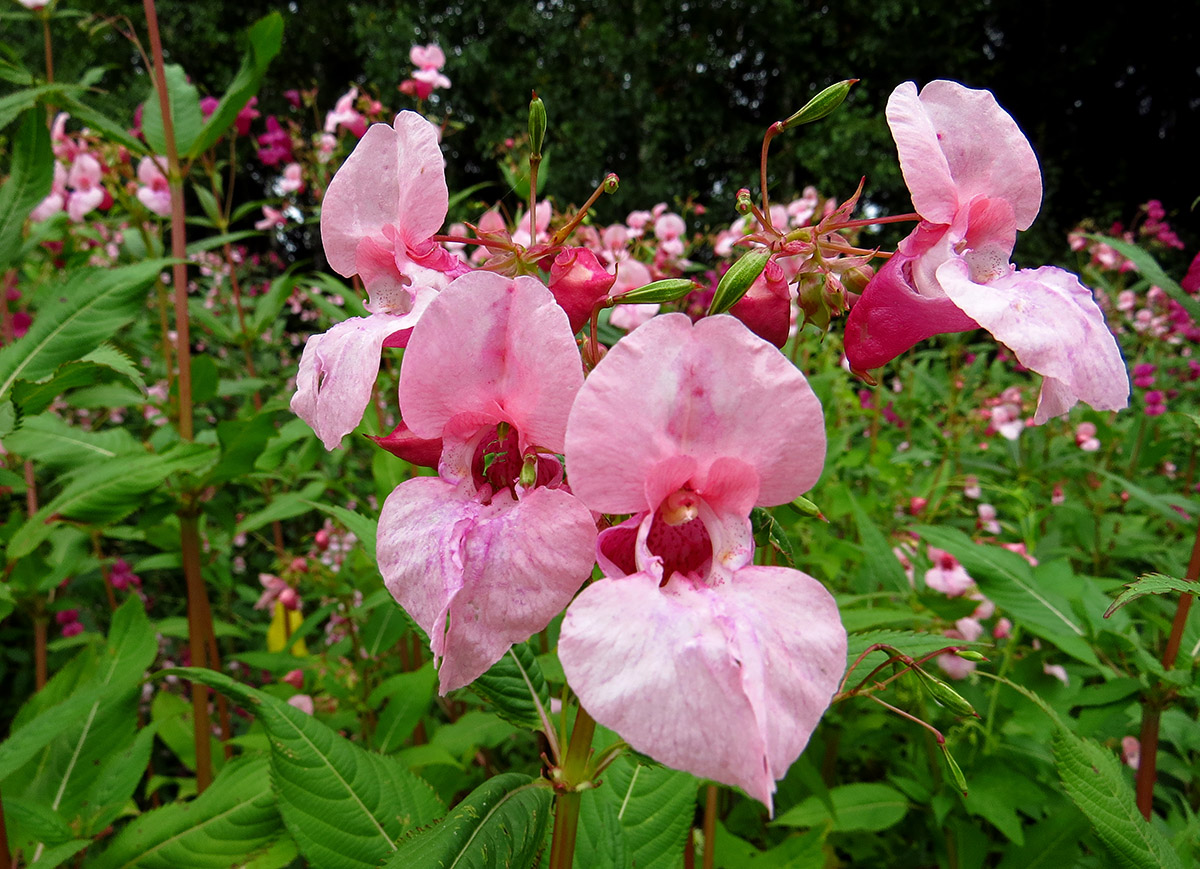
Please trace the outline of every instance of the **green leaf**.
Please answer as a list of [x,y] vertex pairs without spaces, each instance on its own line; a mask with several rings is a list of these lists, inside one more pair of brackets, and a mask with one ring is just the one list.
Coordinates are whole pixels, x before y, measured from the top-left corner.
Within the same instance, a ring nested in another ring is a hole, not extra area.
[[402,841],[384,869],[450,869],[490,869],[494,867],[528,867],[533,865],[538,851],[542,847],[551,816],[553,797],[548,784],[517,773],[507,773],[489,779],[474,790],[439,823]]
[[4,439],[5,448],[18,455],[52,467],[75,466],[111,459],[123,454],[144,453],[140,444],[126,429],[112,428],[97,432],[75,428],[54,413],[25,417],[20,428]]
[[412,733],[423,716],[429,712],[436,693],[437,677],[431,660],[416,671],[393,675],[380,684],[372,693],[368,703],[375,707],[386,698],[386,704],[379,715],[373,738],[375,748],[382,753],[389,754],[399,749]]
[[249,533],[265,526],[274,521],[293,518],[311,511],[314,503],[312,499],[324,493],[327,483],[323,480],[316,480],[298,491],[281,494],[263,509],[245,516],[236,528],[236,534]]
[[1057,869],[1077,865],[1081,838],[1089,826],[1085,818],[1068,805],[1064,807],[1067,811],[1054,813],[1045,820],[1025,830],[1023,845],[1014,844],[1005,851],[1004,858],[997,869]]
[[618,758],[603,774],[604,784],[594,792],[614,807],[626,836],[630,864],[641,869],[676,869],[694,814],[699,781],[690,774],[639,761],[627,754]]
[[234,420],[222,421],[217,424],[217,434],[221,449],[221,457],[215,467],[206,475],[205,483],[209,485],[239,478],[251,473],[256,461],[268,442],[277,432],[272,414],[260,413],[246,420]]
[[908,594],[912,589],[904,570],[885,537],[858,503],[848,491],[860,541],[866,557],[865,564],[866,570],[873,575],[882,588]]
[[103,381],[115,379],[116,371],[106,366],[85,359],[74,361],[69,361],[58,367],[54,375],[36,382],[21,380],[14,385],[12,395],[14,401],[25,415],[41,414],[55,399],[72,390],[94,386]]
[[1165,519],[1173,523],[1180,523],[1184,519],[1174,508],[1176,506],[1193,514],[1200,506],[1197,501],[1172,494],[1155,494],[1125,478],[1097,467],[1098,473],[1116,484],[1132,498],[1146,505],[1158,513]]
[[[175,755],[185,768],[194,773],[197,767],[194,719],[192,703],[180,696],[161,689],[155,695],[150,707],[151,720],[157,728],[159,738]],[[218,739],[209,735],[210,755],[214,772],[220,772],[225,763],[223,747]]]
[[[878,832],[898,824],[908,811],[908,801],[899,791],[887,785],[878,783],[854,783],[831,789],[830,794],[836,813],[832,819],[834,832]],[[813,795],[774,820],[774,825],[789,827],[814,827],[831,820],[829,810]]]
[[162,454],[121,455],[83,468],[67,477],[66,485],[60,493],[21,526],[11,540],[8,549],[9,558],[19,558],[32,552],[49,534],[53,527],[51,517],[62,517],[90,523],[100,523],[117,521],[144,504],[146,494],[161,487],[166,478],[177,472],[197,472],[212,459],[214,451],[211,445],[181,443]]
[[154,737],[157,731],[156,725],[152,724],[141,729],[132,743],[123,751],[114,754],[105,761],[99,775],[89,789],[84,802],[86,810],[83,832],[92,837],[101,832],[120,816],[131,799],[147,769]]
[[1139,814],[1133,792],[1123,775],[1118,761],[1114,754],[1093,741],[1083,739],[1060,726],[1053,740],[1055,764],[1067,793],[1089,820],[1103,843],[1108,847],[1120,866],[1141,869],[1182,869],[1182,862],[1162,834]]
[[[247,32],[248,47],[241,67],[212,114],[187,152],[189,158],[194,158],[208,150],[235,121],[238,113],[257,92],[269,63],[281,50],[284,25],[282,17],[278,12],[273,12],[253,24]],[[181,154],[186,150],[180,145]]]
[[196,869],[224,869],[268,847],[283,831],[271,785],[266,757],[257,756],[239,758],[230,762],[204,793],[190,803],[175,803],[144,814],[126,826],[99,858],[88,865],[98,869],[173,869],[184,866]]
[[1099,667],[1099,661],[1088,642],[1084,625],[1074,613],[1069,600],[1055,590],[1037,582],[1028,562],[1021,556],[998,546],[977,544],[957,529],[920,526],[913,530],[926,542],[955,556],[975,581],[985,596],[1010,618],[1079,660]]
[[294,272],[294,265],[283,274],[273,280],[266,292],[257,298],[252,316],[248,325],[248,331],[251,337],[258,337],[270,328],[278,319],[299,278]]
[[377,520],[370,518],[342,506],[309,500],[304,502],[309,506],[334,518],[344,525],[349,531],[353,533],[369,557],[374,561],[376,542]]
[[132,693],[157,655],[158,644],[139,597],[130,597],[114,614],[107,645],[89,678],[77,689],[60,702],[42,710],[19,726],[0,746],[0,782],[4,780],[62,734],[75,728],[82,729],[70,742],[76,749],[85,740],[102,704]]
[[[164,69],[176,150],[179,155],[187,155],[200,135],[204,123],[201,109],[199,91],[189,81],[184,69],[179,64],[166,64]],[[150,95],[143,104],[143,135],[148,146],[155,154],[167,154],[167,148],[160,99],[152,76],[152,86]]]
[[50,192],[53,180],[55,159],[51,149],[50,134],[45,121],[45,114],[38,107],[26,111],[12,143],[12,160],[8,177],[0,189],[0,272],[5,271],[18,255],[22,242],[22,228],[28,215]]
[[69,93],[63,93],[55,96],[54,102],[57,108],[69,113],[73,119],[89,127],[92,131],[102,133],[110,142],[122,145],[135,154],[143,154],[147,151],[145,143],[129,133],[127,121],[117,121],[77,99]]
[[406,831],[436,819],[443,809],[432,788],[391,759],[360,748],[305,713],[272,696],[250,688],[218,672],[183,667],[169,672],[219,690],[254,713],[266,731],[271,747],[271,778],[284,822],[302,854],[311,864],[336,869],[343,867],[376,867],[395,850],[394,842]]
[[1089,237],[1108,245],[1137,265],[1138,271],[1154,285],[1162,289],[1188,312],[1194,321],[1200,322],[1200,301],[1185,291],[1178,283],[1168,276],[1151,254],[1137,245],[1120,239],[1104,236],[1094,235]]
[[490,703],[496,714],[508,721],[521,727],[539,730],[543,727],[533,699],[535,696],[548,715],[550,707],[550,692],[534,653],[528,642],[512,646],[499,661],[472,683],[471,688]]
[[134,265],[108,269],[79,269],[60,288],[56,300],[39,311],[28,333],[22,338],[0,351],[0,396],[6,396],[18,379],[36,380],[51,375],[61,363],[80,358],[123,329],[144,307],[145,290],[170,261],[154,260]]
[[1140,576],[1135,582],[1127,584],[1124,589],[1104,613],[1105,618],[1111,616],[1114,612],[1133,600],[1148,594],[1163,594],[1174,591],[1186,594],[1196,594],[1200,589],[1200,585],[1194,582],[1161,574],[1152,573]]
[[628,854],[627,838],[618,813],[618,808],[613,801],[603,799],[597,790],[584,790],[581,795],[575,852],[573,863],[574,869],[624,869],[631,864]]

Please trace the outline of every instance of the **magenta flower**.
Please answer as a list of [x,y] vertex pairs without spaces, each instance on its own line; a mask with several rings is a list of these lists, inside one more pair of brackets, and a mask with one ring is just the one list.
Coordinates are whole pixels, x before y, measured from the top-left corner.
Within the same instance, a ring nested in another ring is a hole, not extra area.
[[998,105],[990,92],[968,89],[953,81],[933,81],[918,94],[912,82],[900,85],[888,99],[887,118],[898,149],[902,171],[922,221],[865,289],[846,321],[846,354],[857,371],[878,367],[928,336],[983,327],[1013,351],[1022,365],[1043,375],[1044,380],[1034,420],[1039,424],[1070,409],[1079,399],[1103,411],[1127,407],[1129,386],[1120,352],[1090,291],[1074,275],[1053,267],[1017,270],[1009,262],[1017,231],[1029,228],[1040,207],[1042,187],[1036,156],[1014,120]]
[[436,127],[414,112],[401,112],[392,126],[373,124],[330,183],[323,202],[321,222],[322,241],[330,267],[343,276],[359,274],[370,297],[366,306],[371,315],[365,318],[349,318],[327,332],[309,337],[302,355],[292,410],[309,423],[328,449],[333,450],[358,423],[368,403],[384,346],[405,346],[411,330],[432,298],[453,278],[468,271],[466,265],[430,239],[444,221],[449,201]]
[[493,273],[476,272],[457,279],[430,304],[407,346],[398,395],[403,418],[417,438],[443,439],[438,478],[420,477],[401,483],[386,500],[378,525],[377,559],[387,587],[397,601],[428,634],[433,654],[441,660],[439,676],[441,693],[469,684],[496,662],[510,646],[541,630],[565,607],[592,569],[596,532],[590,511],[562,486],[562,468],[555,454],[563,451],[569,410],[584,377],[568,318],[544,285],[529,276],[512,280]]
[[435,43],[424,46],[413,46],[410,52],[410,59],[417,68],[406,81],[402,82],[399,88],[402,92],[422,100],[426,99],[438,88],[449,88],[452,82],[440,72],[446,61],[444,52]]
[[340,97],[336,103],[334,109],[327,113],[324,128],[325,133],[334,134],[339,127],[343,126],[350,130],[356,137],[361,138],[367,130],[367,121],[355,107],[355,103],[358,98],[358,92],[357,87],[352,87],[350,91]]
[[694,325],[684,314],[669,314],[652,319],[619,342],[597,366],[577,396],[567,429],[566,454],[573,492],[592,510],[633,517],[601,533],[596,545],[603,578],[585,588],[566,611],[558,651],[569,682],[590,714],[637,749],[668,765],[738,787],[770,807],[776,782],[801,752],[835,692],[845,665],[847,641],[833,597],[814,579],[790,568],[754,566],[750,512],[754,506],[790,502],[817,482],[823,465],[825,438],[820,404],[803,377],[779,352],[730,316],[707,318]]

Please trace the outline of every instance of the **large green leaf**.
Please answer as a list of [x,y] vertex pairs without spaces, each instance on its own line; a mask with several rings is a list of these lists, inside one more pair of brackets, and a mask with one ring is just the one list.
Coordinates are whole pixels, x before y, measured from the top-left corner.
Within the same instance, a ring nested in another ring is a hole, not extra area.
[[79,269],[61,286],[56,302],[40,309],[28,333],[22,338],[0,351],[0,397],[6,396],[18,379],[36,380],[51,375],[61,363],[80,358],[120,331],[142,310],[146,288],[170,262],[166,260],[153,260],[134,265],[108,269]]
[[[167,64],[164,69],[175,143],[178,155],[187,155],[199,138],[204,124],[198,89],[191,83],[182,67],[177,64]],[[167,154],[167,148],[160,99],[152,77],[152,86],[150,94],[143,105],[143,134],[147,144],[155,154],[163,155]]]
[[865,566],[883,589],[907,593],[911,591],[911,586],[900,563],[884,535],[878,529],[869,516],[847,490],[851,503],[859,536],[866,558]]
[[120,816],[131,799],[147,769],[157,727],[152,724],[139,731],[133,742],[123,751],[112,754],[103,764],[99,775],[91,784],[84,800],[85,807],[83,833],[94,836],[101,832]]
[[429,710],[436,693],[437,676],[431,660],[418,670],[394,675],[385,680],[370,694],[369,703],[373,708],[386,700],[386,704],[380,713],[373,736],[374,746],[381,752],[387,754],[398,750],[412,733],[421,719]]
[[140,390],[145,391],[145,384],[140,371],[128,357],[110,345],[102,344],[81,359],[69,361],[60,366],[52,376],[34,382],[22,380],[15,383],[12,394],[15,404],[19,406],[23,414],[31,415],[40,414],[57,398],[67,391],[84,387],[94,386],[100,382],[128,379]]
[[188,150],[180,144],[180,152],[193,159],[208,150],[234,122],[238,113],[257,92],[269,63],[279,52],[282,46],[283,20],[279,12],[273,12],[252,25],[247,32],[248,47],[240,69],[210,117]]
[[218,690],[252,711],[266,730],[270,745],[271,780],[278,799],[279,811],[301,854],[312,864],[330,869],[376,867],[396,849],[395,842],[407,831],[439,818],[443,807],[431,787],[391,759],[360,748],[309,715],[272,696],[262,693],[214,671],[189,668],[170,671]]
[[7,269],[19,252],[22,241],[22,227],[30,212],[49,194],[53,180],[54,159],[44,113],[37,107],[26,111],[12,144],[12,161],[8,178],[0,189],[0,273]]
[[682,853],[694,813],[699,781],[690,774],[647,763],[625,755],[616,760],[603,774],[603,785],[595,791],[597,796],[615,808],[625,834],[631,864],[642,869],[675,869]]
[[548,784],[517,773],[507,773],[489,779],[473,791],[438,824],[403,841],[384,869],[491,869],[495,867],[512,867],[516,869],[532,866],[545,837],[552,811],[552,793]]
[[76,747],[85,740],[101,706],[133,693],[157,654],[158,644],[139,597],[130,597],[114,614],[106,649],[94,664],[81,661],[77,688],[56,704],[48,706],[29,718],[18,718],[18,727],[0,746],[0,781],[6,781],[8,776],[63,734],[74,731],[74,737],[68,740]]
[[185,866],[196,869],[220,869],[240,864],[248,857],[265,849],[284,832],[275,802],[266,757],[242,757],[230,762],[204,793],[190,803],[175,803],[142,815],[123,829],[101,856],[90,865],[98,869],[174,869]]
[[181,443],[167,452],[160,454],[121,455],[83,468],[68,476],[63,490],[21,526],[10,541],[8,552],[10,558],[19,558],[30,553],[49,535],[52,528],[51,517],[62,517],[90,523],[112,522],[121,519],[142,504],[147,493],[159,488],[170,475],[179,472],[197,472],[212,460],[214,450],[211,445]]
[[499,661],[472,683],[471,688],[491,704],[496,714],[516,725],[532,729],[541,729],[542,725],[533,698],[537,698],[545,712],[549,714],[550,704],[549,690],[534,652],[526,642],[512,646]]
[[1069,600],[1056,590],[1036,581],[1029,564],[1022,556],[998,546],[978,544],[956,529],[920,525],[915,530],[923,540],[950,553],[959,560],[987,598],[995,603],[998,609],[1013,620],[1077,659],[1099,667],[1098,659],[1088,642],[1085,624],[1073,611]]
[[1122,774],[1119,762],[1114,754],[1093,741],[1081,738],[1060,726],[1053,742],[1055,764],[1067,793],[1089,820],[1119,866],[1135,869],[1182,869],[1182,862],[1163,835],[1139,813],[1132,790]]
[[3,439],[6,449],[20,456],[32,459],[50,467],[81,466],[114,458],[123,454],[143,453],[141,445],[125,428],[111,428],[100,431],[90,431],[72,426],[56,414],[48,413],[25,418],[19,428]]
[[[837,832],[878,832],[898,824],[908,811],[908,801],[900,792],[888,785],[877,783],[854,783],[830,789],[830,794],[835,810],[832,829]],[[816,796],[811,796],[775,820],[774,825],[805,828],[818,826],[831,820],[829,810]]]
[[624,869],[631,864],[628,852],[628,841],[619,816],[619,810],[613,801],[604,799],[598,790],[585,790],[581,796],[575,851],[573,863],[574,869]]
[[1117,610],[1133,600],[1149,594],[1165,594],[1171,592],[1179,592],[1183,594],[1197,594],[1200,590],[1200,584],[1186,580],[1161,574],[1150,573],[1139,577],[1135,582],[1127,584],[1125,590],[1120,593],[1105,613],[1106,618]]

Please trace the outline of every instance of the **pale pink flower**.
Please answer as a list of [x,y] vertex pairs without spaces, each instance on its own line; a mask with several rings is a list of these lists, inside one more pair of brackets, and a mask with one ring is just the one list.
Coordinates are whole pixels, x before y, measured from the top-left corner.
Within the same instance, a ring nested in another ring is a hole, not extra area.
[[770,807],[775,784],[803,749],[834,694],[845,665],[846,639],[834,600],[819,582],[790,568],[753,566],[752,507],[786,503],[816,483],[823,465],[825,438],[820,404],[802,375],[774,348],[729,316],[708,317],[695,324],[678,313],[655,318],[618,342],[592,372],[576,398],[567,431],[566,458],[573,492],[592,510],[632,518],[601,533],[596,557],[606,578],[589,584],[568,607],[560,633],[559,654],[569,683],[593,718],[620,734],[632,747],[672,767],[738,787]]
[[385,501],[379,521],[376,556],[389,592],[428,635],[435,659],[440,659],[439,682],[441,694],[475,681],[515,643],[546,627],[590,574],[597,534],[591,512],[562,486],[563,472],[555,453],[563,453],[568,412],[584,377],[567,317],[543,284],[531,277],[506,278],[490,272],[474,272],[458,279],[432,301],[411,337],[400,376],[399,396],[402,418],[418,437],[443,441],[438,477],[419,477],[400,484]]
[[77,155],[68,174],[67,183],[72,189],[67,204],[67,211],[72,221],[81,222],[88,213],[101,205],[105,197],[102,181],[102,167],[93,155],[85,152]]
[[1122,758],[1123,762],[1134,770],[1138,770],[1140,759],[1140,740],[1134,736],[1126,736],[1122,738]]
[[962,596],[974,586],[974,581],[955,557],[948,552],[929,546],[928,555],[933,562],[933,567],[926,572],[924,577],[926,586],[951,597]]
[[997,622],[993,628],[992,634],[995,639],[1002,639],[1010,637],[1013,625],[1011,621],[1006,617],[1001,617]]
[[964,496],[974,500],[979,500],[982,496],[982,491],[977,477],[972,475],[967,477],[964,482]]
[[148,210],[157,215],[163,217],[169,216],[171,212],[171,198],[168,180],[159,167],[154,158],[148,156],[142,158],[138,165],[137,174],[140,185],[137,191],[137,198]]
[[285,214],[281,211],[265,204],[262,208],[263,218],[255,223],[255,229],[262,231],[268,230],[287,225],[288,220]]
[[67,170],[62,164],[56,161],[54,165],[54,175],[50,194],[39,203],[30,214],[30,219],[36,222],[43,221],[63,210],[70,194],[67,189]]
[[440,70],[444,67],[446,60],[444,52],[435,43],[424,46],[413,46],[410,52],[410,59],[417,68],[400,87],[401,91],[423,100],[428,98],[436,88],[450,88],[451,82]]
[[277,576],[261,573],[259,576],[259,580],[264,589],[258,600],[254,605],[255,609],[266,609],[272,606],[279,599],[281,594],[290,587],[286,581]]
[[1093,452],[1098,451],[1101,445],[1099,440],[1096,437],[1097,430],[1095,424],[1088,422],[1083,422],[1076,427],[1075,440],[1080,449],[1087,452]]
[[1000,534],[1001,528],[997,520],[997,512],[994,506],[990,504],[983,503],[978,505],[977,510],[978,518],[980,526],[989,533],[994,534]]
[[937,656],[936,660],[938,665],[949,678],[956,680],[966,679],[976,668],[976,663],[965,659],[953,653],[945,653]]
[[334,134],[339,127],[346,127],[357,137],[361,138],[367,130],[367,119],[354,107],[358,97],[358,87],[353,87],[348,92],[338,99],[333,110],[327,113],[324,126],[324,133]]
[[281,178],[279,182],[279,188],[282,193],[287,194],[301,192],[304,187],[302,167],[297,163],[290,163],[285,167]]
[[293,707],[311,716],[314,714],[314,702],[311,696],[306,694],[297,694],[287,699],[287,703]]
[[1014,352],[1021,364],[1044,376],[1034,421],[1037,425],[1066,412],[1080,399],[1100,410],[1118,410],[1128,405],[1129,382],[1120,351],[1090,291],[1074,275],[1053,267],[1017,271],[1009,262],[1017,231],[1029,228],[1040,207],[1042,187],[1037,158],[1014,120],[1001,109],[990,92],[971,90],[951,81],[934,81],[919,93],[912,82],[901,84],[888,99],[887,116],[913,202],[922,221],[869,283],[846,323],[846,352],[856,370],[879,367],[916,343],[935,334],[984,328]]
[[1065,686],[1069,685],[1069,676],[1063,665],[1045,663],[1042,670],[1045,674],[1057,679]]
[[392,126],[373,124],[330,183],[323,201],[320,233],[329,265],[343,277],[359,274],[368,293],[368,318],[351,317],[322,334],[310,336],[302,355],[291,409],[309,423],[328,449],[333,449],[357,426],[368,403],[384,346],[405,347],[411,330],[434,297],[454,277],[469,271],[465,264],[430,238],[444,223],[448,202],[443,160],[433,124],[413,112],[401,112]]

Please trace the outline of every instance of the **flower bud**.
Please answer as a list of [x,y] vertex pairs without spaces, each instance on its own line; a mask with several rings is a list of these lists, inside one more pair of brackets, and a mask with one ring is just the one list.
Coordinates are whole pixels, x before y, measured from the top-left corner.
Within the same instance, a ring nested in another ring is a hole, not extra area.
[[304,677],[303,671],[299,669],[293,669],[286,674],[282,679],[283,682],[292,686],[297,690],[303,689]]
[[782,129],[788,129],[792,127],[817,121],[829,115],[840,106],[847,96],[852,85],[856,83],[859,79],[851,79],[838,82],[826,88],[816,95],[802,108],[782,123]]
[[857,295],[861,294],[875,273],[874,269],[868,265],[859,265],[846,270],[841,275],[840,279],[845,291]]
[[847,310],[845,289],[841,281],[834,273],[828,273],[825,278],[822,293],[822,300],[830,316],[839,316]]
[[741,298],[729,309],[729,313],[741,320],[751,331],[777,347],[782,347],[787,341],[791,323],[791,300],[790,289],[783,270],[777,262],[769,260],[760,275]]
[[697,284],[689,279],[679,278],[673,278],[656,281],[634,289],[620,295],[616,300],[623,304],[660,304],[679,300],[699,288]]
[[522,465],[519,476],[519,483],[522,487],[527,489],[533,487],[537,481],[538,461],[537,453],[533,453],[525,456]]
[[285,588],[279,593],[278,600],[286,610],[294,611],[299,609],[300,603],[299,595],[291,586]]
[[750,213],[753,207],[750,191],[746,188],[742,188],[738,190],[736,197],[736,209],[740,214],[745,215]]
[[770,251],[761,247],[756,247],[744,254],[721,278],[708,311],[709,315],[724,313],[731,308],[747,293],[754,282],[764,270],[770,257]]
[[540,161],[547,127],[547,116],[544,104],[534,90],[529,109],[529,132],[531,155],[533,159]]
[[605,178],[602,184],[603,189],[606,194],[613,194],[618,191],[619,183],[619,177],[614,173],[609,173]]
[[822,330],[826,330],[831,322],[828,310],[824,303],[824,283],[819,275],[809,274],[801,276],[797,284],[799,306],[804,315],[804,325],[812,323]]
[[549,289],[554,298],[567,314],[572,332],[577,333],[587,323],[594,305],[606,296],[616,280],[616,276],[607,272],[590,249],[581,247],[563,248],[555,258],[549,269]]

